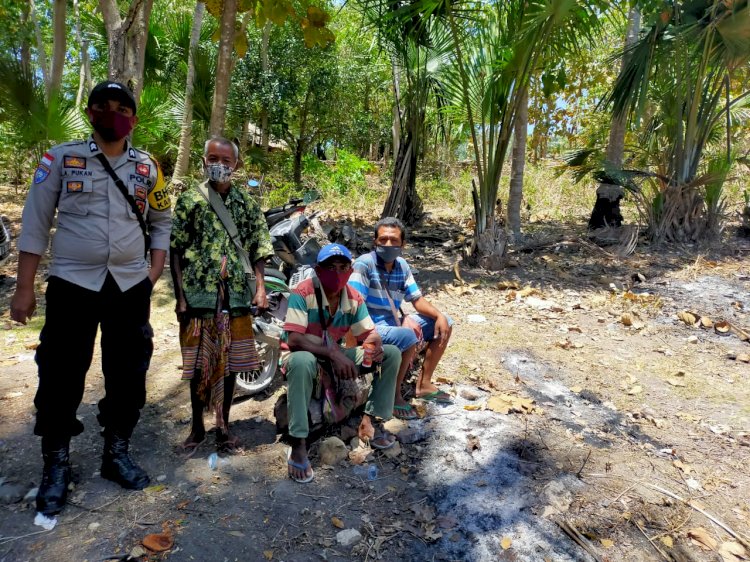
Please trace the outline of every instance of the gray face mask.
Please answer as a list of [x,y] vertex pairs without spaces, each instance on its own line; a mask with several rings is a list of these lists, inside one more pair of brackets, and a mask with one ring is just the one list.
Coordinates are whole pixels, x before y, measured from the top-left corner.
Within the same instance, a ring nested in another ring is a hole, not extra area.
[[392,262],[402,255],[402,247],[398,246],[384,246],[376,245],[375,250],[376,254],[383,262],[388,263]]

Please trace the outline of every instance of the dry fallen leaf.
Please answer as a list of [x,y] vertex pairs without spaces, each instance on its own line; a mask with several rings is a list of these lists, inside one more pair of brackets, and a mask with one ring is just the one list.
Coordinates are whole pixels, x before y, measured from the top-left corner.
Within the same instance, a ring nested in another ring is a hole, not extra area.
[[477,404],[472,404],[474,405],[464,405],[463,409],[470,411],[475,411],[480,410],[482,409],[481,405]]
[[682,311],[677,314],[677,317],[687,325],[692,326],[696,324],[699,315],[686,311]]
[[719,321],[714,324],[714,328],[715,332],[723,335],[728,334],[731,328],[731,323],[724,321]]
[[170,535],[163,533],[151,534],[145,536],[142,542],[143,546],[154,552],[162,552],[170,549],[173,545],[173,540]]
[[532,413],[535,409],[533,400],[505,394],[491,396],[486,405],[487,408],[498,413],[507,414],[514,412],[523,413]]
[[332,518],[331,516],[331,521],[334,526],[340,529],[344,529],[345,525],[343,521],[339,518],[335,516],[333,516]]
[[700,320],[700,326],[704,328],[709,328],[713,327],[713,322],[710,318],[706,317],[701,317]]
[[742,354],[737,356],[736,360],[739,361],[746,363],[750,363],[750,355],[744,354]]
[[670,385],[677,387],[687,387],[686,383],[682,380],[674,378],[667,379],[667,381]]
[[504,537],[501,541],[501,547],[505,550],[506,550],[510,548],[512,544],[512,540],[508,537]]
[[722,558],[723,562],[739,562],[750,559],[750,557],[744,547],[736,541],[729,541],[721,544],[718,551]]
[[512,289],[516,290],[520,289],[520,285],[517,282],[513,281],[501,281],[497,283],[497,288],[500,290],[505,290]]
[[717,542],[703,527],[697,527],[689,530],[687,534],[691,541],[702,549],[708,551],[716,550]]
[[667,535],[660,538],[660,540],[666,547],[671,548],[673,547],[673,541],[672,537]]
[[273,550],[264,550],[263,553],[264,557],[268,560],[272,560],[273,556]]
[[623,325],[628,326],[632,326],[633,322],[632,314],[628,313],[623,313],[621,316],[620,320]]
[[683,473],[688,474],[693,471],[693,467],[688,464],[684,463],[680,460],[677,460],[673,461],[673,466],[674,466],[682,471]]
[[630,395],[636,395],[641,393],[642,392],[642,388],[640,385],[636,385],[634,386],[628,390],[627,394]]
[[228,534],[233,536],[240,537],[244,537],[245,535],[243,532],[234,530],[235,531],[229,531]]
[[518,295],[522,297],[529,297],[527,296],[537,295],[541,296],[542,294],[540,290],[536,288],[528,286],[518,292]]
[[570,388],[571,392],[575,393],[579,393],[583,390],[582,387],[578,386],[574,386]]
[[614,541],[613,541],[610,539],[600,539],[600,541],[603,547],[606,548],[612,548],[614,545]]

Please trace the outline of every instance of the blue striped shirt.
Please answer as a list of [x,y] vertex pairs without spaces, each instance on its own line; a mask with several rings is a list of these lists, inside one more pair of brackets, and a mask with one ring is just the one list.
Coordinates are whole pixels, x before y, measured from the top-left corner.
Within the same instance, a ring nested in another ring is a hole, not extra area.
[[397,326],[384,286],[385,282],[397,311],[403,301],[412,302],[420,298],[422,294],[414,279],[410,269],[405,259],[398,257],[390,273],[386,271],[382,260],[378,258],[372,252],[358,257],[354,263],[349,285],[362,294],[371,317],[375,324]]

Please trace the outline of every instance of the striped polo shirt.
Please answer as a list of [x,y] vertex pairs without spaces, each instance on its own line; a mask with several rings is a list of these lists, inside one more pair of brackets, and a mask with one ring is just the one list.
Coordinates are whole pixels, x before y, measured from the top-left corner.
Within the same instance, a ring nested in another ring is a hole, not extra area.
[[397,325],[384,286],[387,286],[397,311],[403,301],[412,302],[422,297],[421,291],[417,285],[406,261],[400,257],[396,260],[390,273],[385,270],[384,262],[372,252],[357,258],[353,266],[353,271],[348,284],[355,289],[364,297],[368,311],[376,324]]
[[[338,309],[331,320],[326,294],[321,288],[322,306],[328,326],[327,330],[330,341],[338,342],[350,329],[359,342],[364,339],[374,327],[373,322],[369,315],[362,296],[348,285],[342,293]],[[286,321],[284,327],[286,340],[289,332],[294,332],[322,339],[323,333],[318,311],[318,307],[312,278],[308,278],[295,287],[289,297]]]

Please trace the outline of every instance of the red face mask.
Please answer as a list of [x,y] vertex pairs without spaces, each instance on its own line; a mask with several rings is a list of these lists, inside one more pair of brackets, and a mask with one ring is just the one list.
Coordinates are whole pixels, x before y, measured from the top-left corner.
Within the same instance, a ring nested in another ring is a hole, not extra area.
[[316,273],[325,292],[330,294],[339,293],[346,285],[352,273],[351,269],[345,272],[339,272],[316,267]]
[[103,140],[107,142],[112,142],[120,140],[124,138],[132,131],[134,118],[129,116],[124,115],[116,111],[102,111],[91,109],[91,120],[94,130],[99,133]]

